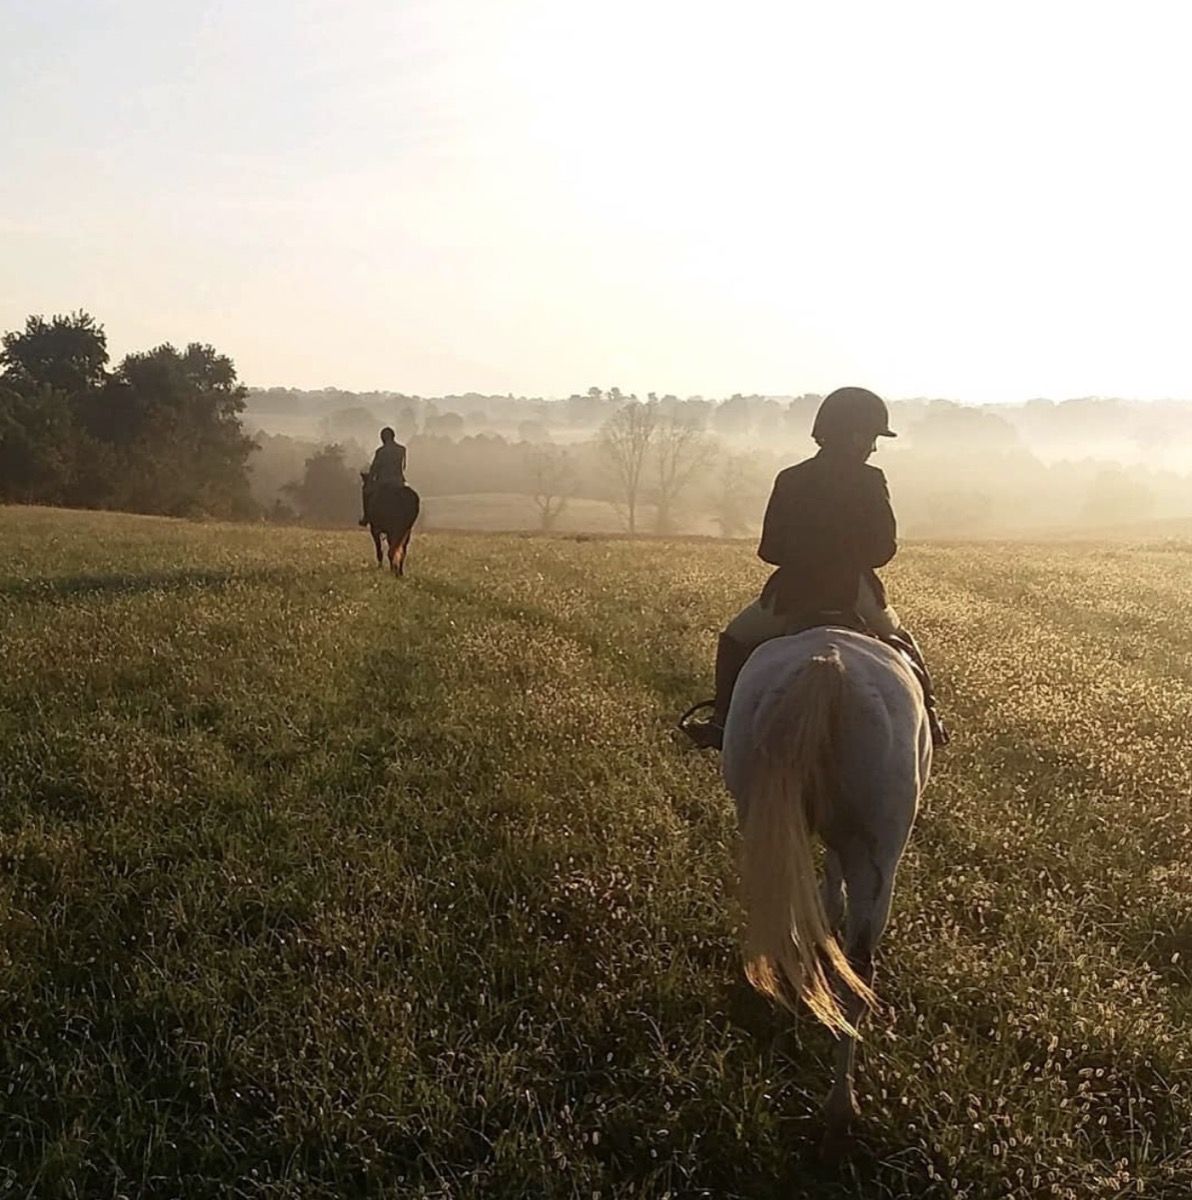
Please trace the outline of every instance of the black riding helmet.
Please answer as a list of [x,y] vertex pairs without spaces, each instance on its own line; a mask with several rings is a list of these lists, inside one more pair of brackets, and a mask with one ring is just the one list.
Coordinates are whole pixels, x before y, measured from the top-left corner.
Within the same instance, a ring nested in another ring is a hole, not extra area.
[[824,398],[817,412],[812,429],[812,438],[821,445],[847,437],[877,438],[898,436],[889,427],[889,414],[885,402],[873,392],[863,388],[845,387],[834,391]]
[[381,430],[380,435],[382,442],[387,443],[392,442],[396,439],[395,431],[390,427],[386,426]]

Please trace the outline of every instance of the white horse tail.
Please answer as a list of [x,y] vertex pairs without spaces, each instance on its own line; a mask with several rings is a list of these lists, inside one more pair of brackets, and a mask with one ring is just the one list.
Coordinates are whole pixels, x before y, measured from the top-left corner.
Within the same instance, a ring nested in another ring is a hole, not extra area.
[[834,979],[874,1006],[874,993],[852,969],[827,923],[813,856],[813,832],[831,804],[833,738],[845,685],[844,665],[835,645],[827,653],[811,658],[795,673],[786,687],[757,712],[755,730],[757,759],[751,779],[743,826],[742,879],[746,912],[745,971],[751,985],[770,998],[793,1010],[791,995],[802,998],[816,1017],[835,1032],[857,1036],[857,1031],[846,1019],[825,967],[831,968]]

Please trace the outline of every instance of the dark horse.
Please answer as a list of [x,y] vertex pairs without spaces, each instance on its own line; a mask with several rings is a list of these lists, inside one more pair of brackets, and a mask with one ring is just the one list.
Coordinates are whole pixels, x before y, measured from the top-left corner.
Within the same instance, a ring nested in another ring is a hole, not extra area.
[[364,511],[367,517],[369,530],[374,542],[378,567],[383,565],[381,539],[383,533],[387,544],[389,565],[395,574],[402,575],[412,529],[420,510],[419,496],[413,489],[405,485],[394,486],[384,483],[369,486],[367,473],[362,473]]

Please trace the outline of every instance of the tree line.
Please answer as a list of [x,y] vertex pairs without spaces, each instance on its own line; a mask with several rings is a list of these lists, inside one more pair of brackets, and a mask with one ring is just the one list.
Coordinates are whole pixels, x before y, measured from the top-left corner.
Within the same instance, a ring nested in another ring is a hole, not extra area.
[[180,351],[168,343],[126,356],[110,370],[105,331],[89,313],[79,312],[51,317],[29,316],[23,330],[5,333],[0,345],[0,501],[118,509],[178,516],[202,514],[236,518],[252,514],[247,464],[254,447],[241,422],[246,393],[229,358],[208,345],[193,342]]
[[[164,345],[109,363],[105,332],[87,312],[51,317],[33,316],[0,340],[0,501],[119,509],[180,516],[255,517],[347,525],[359,514],[360,480],[382,424],[391,424],[409,447],[411,480],[425,498],[490,494],[523,496],[538,528],[554,529],[572,507],[573,526],[589,501],[617,511],[627,532],[714,531],[735,537],[756,532],[775,472],[814,450],[808,434],[820,396],[770,397],[735,395],[721,401],[650,394],[645,399],[597,386],[563,400],[474,394],[429,398],[395,393],[251,391],[239,383],[232,361],[207,344]],[[1059,526],[1084,527],[1148,518],[1192,516],[1192,462],[1181,459],[1192,442],[1192,404],[1174,402],[1147,404],[1095,399],[1000,408],[905,400],[891,404],[898,441],[883,446],[879,464],[889,474],[907,532],[958,536]],[[1087,453],[1089,447],[1134,450],[1132,466]],[[271,431],[289,420],[303,423],[300,436]]]
[[[729,537],[756,534],[774,477],[782,467],[815,451],[805,428],[799,441],[778,440],[769,447],[737,443],[694,423],[681,406],[627,400],[596,431],[569,438],[529,440],[484,431],[455,438],[418,430],[406,435],[411,477],[427,504],[423,510],[433,522],[436,497],[452,497],[452,513],[475,512],[478,525],[496,494],[528,497],[522,527],[582,529],[595,516],[589,504],[596,502],[619,515],[621,528],[634,533],[713,532]],[[1128,464],[1089,457],[1047,463],[1004,417],[979,410],[939,404],[902,428],[904,436],[883,445],[876,462],[889,477],[903,531],[910,536],[1015,536],[1038,532],[1093,531],[1144,520],[1192,518],[1192,474],[1150,460]],[[325,445],[274,435],[263,437],[252,475],[263,506],[273,505],[277,517],[342,525],[355,517],[359,488],[357,469],[368,461],[365,446],[353,440]]]
[[[263,428],[298,433],[330,443],[362,436],[380,419],[394,427],[402,440],[420,433],[458,438],[494,433],[512,441],[567,441],[593,435],[628,402],[655,402],[733,448],[779,446],[792,451],[804,446],[820,396],[817,392],[786,396],[734,394],[724,399],[648,394],[643,397],[596,386],[562,399],[473,393],[426,397],[397,392],[355,393],[341,390],[249,389],[246,418]],[[971,405],[944,399],[898,399],[890,402],[893,425],[908,439],[930,437],[935,443],[950,437],[960,444],[979,445],[987,433],[1000,444],[1016,437],[1047,461],[1087,457],[1147,460],[1178,470],[1185,466],[1184,452],[1192,445],[1192,402],[1186,400],[1140,401],[1109,397],[1085,397],[1062,400],[1038,399],[1022,403]]]
[[[697,427],[654,404],[628,402],[607,421],[597,437],[559,445],[548,440],[512,442],[497,434],[480,434],[454,439],[436,432],[406,434],[411,476],[425,498],[437,495],[519,494],[530,499],[538,529],[552,531],[573,500],[597,501],[615,507],[627,532],[677,532],[689,514],[683,507],[704,476],[705,485],[716,456],[714,442]],[[282,435],[263,435],[252,475],[259,503],[274,519],[346,524],[360,511],[360,470],[368,460],[362,439],[310,446],[304,457],[300,442]],[[704,486],[699,504],[709,502]],[[726,533],[744,532],[732,526]]]
[[[169,344],[130,354],[110,367],[105,330],[88,312],[28,317],[23,329],[4,333],[0,346],[0,501],[122,510],[177,516],[246,517],[256,515],[345,523],[359,510],[359,467],[367,456],[363,445],[376,438],[381,419],[360,405],[340,416],[358,438],[305,449],[284,438],[249,437],[243,421],[248,391],[238,380],[233,361],[207,344],[190,343],[181,351]],[[638,531],[640,505],[648,494],[656,509],[654,529],[672,530],[674,506],[697,466],[710,458],[710,444],[693,422],[654,400],[639,405],[613,390],[614,406],[598,444],[567,449],[550,444],[541,423],[523,419],[522,445],[510,456],[500,436],[465,439],[463,417],[411,399],[394,419],[425,476],[459,477],[461,491],[487,476],[493,491],[519,492],[533,498],[545,529],[551,528],[571,498],[581,494],[618,504],[632,533]],[[281,462],[287,478],[253,494],[254,456]]]

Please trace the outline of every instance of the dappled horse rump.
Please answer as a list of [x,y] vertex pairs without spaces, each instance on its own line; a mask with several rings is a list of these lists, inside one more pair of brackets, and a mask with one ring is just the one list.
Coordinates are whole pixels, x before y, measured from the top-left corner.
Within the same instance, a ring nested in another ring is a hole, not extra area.
[[[787,636],[793,636],[814,629],[842,629],[872,637],[893,649],[919,682],[925,703],[931,708],[934,704],[934,691],[932,682],[921,653],[905,631],[885,636],[877,634],[867,628],[857,611],[851,610],[826,610],[806,613],[792,624]],[[697,702],[684,711],[676,724],[679,729],[687,733],[689,724],[696,715],[714,709],[714,701],[710,698]]]
[[395,574],[402,575],[413,526],[419,514],[420,502],[418,494],[407,485],[378,481],[370,485],[366,474],[361,473],[364,511],[374,544],[378,566],[383,564],[381,540],[383,534],[387,545],[389,565]]
[[[843,629],[860,633],[867,633],[864,622],[855,609],[808,611],[791,620],[787,636],[792,636],[814,628]],[[701,748],[720,748],[719,736],[715,741],[706,741],[706,731],[716,729],[713,720],[696,721],[701,714],[714,714],[716,707],[716,699],[707,698],[694,703],[681,714],[676,724],[678,729],[684,733]],[[734,678],[752,651],[746,651],[741,660],[728,668]],[[726,638],[722,634],[721,643]]]
[[887,635],[878,634],[867,628],[858,612],[851,610],[830,610],[808,613],[794,624],[788,635],[793,635],[817,628],[828,628],[845,629],[872,637],[895,650],[920,683],[926,699],[930,694],[930,679],[917,648],[904,632]]

